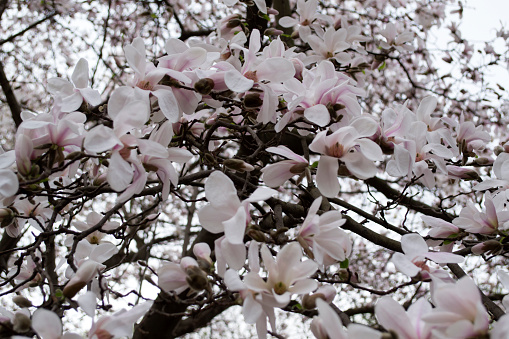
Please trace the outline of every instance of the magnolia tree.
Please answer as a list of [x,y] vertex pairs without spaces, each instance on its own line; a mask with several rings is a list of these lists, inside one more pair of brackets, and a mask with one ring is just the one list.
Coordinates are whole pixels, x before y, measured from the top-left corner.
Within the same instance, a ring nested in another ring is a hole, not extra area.
[[[484,76],[492,66],[506,66],[506,55],[492,46],[496,39],[505,43],[509,35],[503,28],[485,46],[476,46],[463,39],[456,23],[462,16],[463,4],[446,1],[375,0],[371,1],[230,1],[109,1],[78,2],[0,1],[2,57],[0,75],[4,116],[16,124],[4,124],[4,150],[0,156],[0,215],[3,234],[0,244],[0,332],[2,337],[79,338],[167,338],[183,336],[237,311],[235,337],[247,337],[252,323],[259,338],[283,338],[287,332],[277,322],[307,327],[301,331],[319,338],[506,338],[509,320],[504,311],[509,304],[503,293],[509,288],[507,236],[509,232],[509,148],[504,111],[505,90],[491,85]],[[447,49],[438,50],[431,44],[435,34],[447,34]]]

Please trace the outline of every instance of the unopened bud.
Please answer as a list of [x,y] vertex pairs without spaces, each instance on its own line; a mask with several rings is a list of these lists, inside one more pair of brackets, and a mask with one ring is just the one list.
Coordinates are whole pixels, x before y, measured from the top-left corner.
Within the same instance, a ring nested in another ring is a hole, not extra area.
[[500,253],[500,252],[503,248],[503,246],[499,241],[495,240],[488,240],[486,241],[478,244],[472,247],[471,252],[478,255],[485,253],[489,255],[494,255]]
[[284,32],[281,30],[274,28],[269,28],[264,31],[264,35],[269,36],[278,36],[283,34]]
[[15,295],[12,300],[18,306],[22,308],[27,308],[32,306],[32,305],[31,301],[24,297],[20,295]]
[[29,331],[31,327],[31,320],[26,314],[18,312],[19,313],[15,313],[13,321],[13,330],[16,332],[20,333],[24,333]]
[[242,23],[240,19],[236,18],[234,19],[229,20],[227,24],[226,25],[227,28],[234,28],[241,25]]
[[215,85],[214,81],[212,79],[208,78],[202,78],[195,83],[194,87],[198,93],[205,95],[206,95],[210,94],[213,89]]
[[254,240],[261,243],[265,243],[268,242],[267,237],[264,232],[251,228],[245,233]]
[[501,153],[504,152],[504,148],[501,146],[496,146],[494,149],[495,156],[496,154],[497,156]]
[[244,98],[244,106],[249,109],[250,108],[256,108],[262,106],[263,102],[263,101],[258,93],[248,93]]
[[186,270],[187,278],[186,276],[186,281],[193,290],[200,291],[204,290],[209,288],[209,282],[207,276],[207,275],[202,269],[197,266],[189,266]]
[[316,299],[321,298],[319,299],[325,300],[325,298],[323,294],[319,293],[315,293],[311,295],[304,295],[302,299],[302,305],[304,309],[312,309],[316,308]]
[[474,163],[479,165],[484,166],[493,164],[494,161],[492,159],[485,157],[480,157],[473,160]]
[[229,168],[242,173],[245,172],[249,172],[255,169],[252,165],[251,165],[242,160],[238,159],[227,159],[223,161],[224,166],[225,166]]
[[0,227],[4,228],[10,225],[14,222],[15,218],[14,212],[9,208],[0,208]]

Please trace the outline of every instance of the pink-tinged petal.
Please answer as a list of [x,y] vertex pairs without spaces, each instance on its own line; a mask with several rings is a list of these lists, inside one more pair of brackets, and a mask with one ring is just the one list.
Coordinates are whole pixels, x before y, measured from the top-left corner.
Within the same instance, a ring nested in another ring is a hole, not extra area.
[[[125,56],[129,65],[140,77],[144,77],[145,73],[146,65],[145,54],[140,52],[136,47],[140,47],[139,45],[140,41],[143,42],[142,38],[136,38],[131,45],[125,45],[124,50]],[[133,46],[136,42],[136,46],[134,48]],[[143,53],[145,47],[143,45]]]
[[171,291],[175,291],[179,293],[186,289],[188,285],[186,281],[186,274],[178,264],[172,263],[167,263],[160,268],[157,273],[158,277],[158,284],[163,290],[167,292]]
[[319,161],[316,177],[317,186],[321,193],[326,197],[331,198],[337,196],[340,190],[340,186],[337,178],[337,174],[339,166],[338,159],[331,157],[322,155]]
[[267,14],[267,6],[265,0],[254,0],[254,1],[260,12]]
[[141,162],[137,161],[133,162],[134,170],[132,183],[128,186],[124,192],[117,197],[117,203],[126,201],[136,194],[138,194],[142,191],[145,186],[148,176],[148,174],[141,163]]
[[322,127],[326,125],[330,122],[330,115],[329,111],[326,106],[322,104],[319,104],[305,109],[304,111],[304,115],[306,119],[313,123],[317,124],[317,125]]
[[432,96],[427,96],[429,97],[424,98],[419,105],[419,106],[416,113],[418,119],[422,121],[427,121],[426,117],[429,117],[434,111],[437,105],[437,100],[436,98]]
[[249,245],[248,253],[248,257],[249,267],[252,273],[253,272],[257,272],[260,270],[259,251],[259,243],[256,241],[252,240]]
[[32,327],[37,334],[43,339],[58,339],[62,334],[62,324],[60,319],[55,313],[45,309],[41,308],[34,312],[32,319]]
[[178,39],[174,38],[169,38],[165,44],[165,49],[166,51],[169,55],[181,53],[185,52],[189,47],[182,41]]
[[310,279],[305,279],[297,281],[293,286],[292,285],[289,289],[289,293],[290,292],[293,294],[305,294],[309,293],[313,291],[318,287],[318,283],[316,280]]
[[263,315],[263,310],[261,304],[254,300],[254,299],[252,294],[248,294],[248,296],[244,299],[243,306],[243,313],[246,323],[253,324],[257,322],[262,317],[264,321],[266,321],[264,316]]
[[98,245],[94,247],[94,248],[90,254],[89,258],[97,262],[102,263],[103,263],[109,259],[115,254],[118,253],[118,248],[114,244],[107,242]]
[[367,137],[371,136],[377,132],[378,128],[378,123],[372,118],[363,116],[353,120],[350,125],[356,129],[359,135],[358,137]]
[[97,305],[96,300],[97,298],[95,293],[91,291],[89,291],[77,298],[77,300],[78,304],[83,311],[89,316],[92,318],[96,317],[95,316],[96,306]]
[[172,122],[177,122],[181,115],[180,109],[176,99],[172,91],[163,89],[159,89],[151,92],[152,94],[158,98],[159,107],[167,119]]
[[247,288],[246,287],[245,285],[241,280],[238,274],[238,272],[232,269],[229,269],[225,272],[224,277],[224,282],[228,289],[228,290],[233,291],[241,291]]
[[[312,260],[307,260],[302,262],[298,262],[293,266],[291,270],[287,270],[281,275],[283,280],[286,280],[292,282],[298,281],[312,275],[316,272],[318,268],[318,264]],[[298,249],[299,255],[296,257],[300,258],[301,247],[298,243],[294,243],[298,246],[294,246]],[[285,263],[290,261],[281,261],[278,257],[278,264],[286,265]]]
[[167,148],[168,158],[173,162],[179,163],[183,163],[187,162],[192,159],[193,156],[192,153],[187,150],[182,148],[173,147],[168,149]]
[[422,237],[418,234],[407,234],[402,237],[401,241],[401,245],[404,253],[411,258],[414,257],[420,256],[428,252],[428,246]]
[[281,162],[269,165],[268,165],[261,170],[263,174],[261,178],[267,186],[272,187],[277,187],[282,186],[285,182],[296,174],[292,173],[291,170],[296,164],[292,162],[282,161]]
[[347,336],[343,328],[342,323],[339,317],[335,311],[321,298],[316,299],[316,304],[319,314],[319,316],[325,326],[325,329],[329,338],[346,339]]
[[198,215],[201,225],[204,228],[208,231],[215,234],[219,233],[224,232],[224,227],[223,222],[228,219],[232,217],[231,211],[222,209],[212,205],[207,205],[198,211]]
[[248,288],[254,291],[260,292],[263,291],[267,291],[267,285],[265,281],[257,274],[253,272],[249,272],[244,278],[244,283],[247,287]]
[[102,102],[100,94],[97,90],[89,89],[91,88],[83,88],[79,89],[79,92],[86,102],[93,106],[97,106],[98,105]]
[[[152,305],[153,301],[149,301],[137,305],[128,311],[122,310],[116,313],[108,319],[107,323],[103,326],[103,330],[110,334],[113,338],[123,338],[132,336],[134,323],[141,317],[148,312]],[[98,322],[100,322],[100,318]]]
[[130,164],[122,158],[118,152],[113,152],[109,164],[107,178],[108,182],[113,190],[117,192],[124,191],[122,190],[126,189],[131,182],[133,178],[133,169]]
[[113,149],[116,146],[122,146],[122,143],[115,134],[113,130],[103,125],[98,125],[88,132],[84,140],[84,149],[90,152],[99,153]]
[[150,156],[158,158],[167,158],[168,156],[168,152],[167,148],[156,142],[149,140],[140,139],[136,142],[138,142],[138,147],[140,152],[144,155]]
[[173,93],[178,103],[179,107],[184,113],[189,114],[193,114],[195,111],[201,99],[201,96],[194,92],[189,90],[184,89],[180,89],[176,88],[178,89],[173,89]]
[[81,105],[83,101],[83,97],[82,96],[79,92],[76,92],[71,95],[63,98],[62,97],[61,106],[61,111],[64,112],[69,112],[77,110]]
[[19,188],[19,184],[17,175],[11,170],[7,169],[0,169],[0,196],[3,198],[10,197],[16,194]]
[[149,114],[150,110],[149,91],[140,90],[138,91],[131,87],[126,86],[122,86],[115,89],[112,93],[108,101],[108,115],[114,119],[124,109],[129,109],[130,104],[134,101],[139,100],[143,101],[147,104],[143,114]]
[[279,21],[279,23],[282,27],[289,28],[287,27],[292,27],[298,24],[299,22],[295,19],[291,17],[287,16],[284,16],[286,17],[282,17]]
[[279,57],[273,57],[275,58],[266,59],[256,67],[256,76],[258,80],[267,80],[271,82],[276,82],[280,83],[293,77],[295,73],[295,69],[292,62],[286,59]]
[[245,232],[246,224],[246,213],[244,208],[239,207],[236,214],[231,218],[223,222],[224,228],[225,236],[228,241],[233,244],[242,244]]
[[380,298],[375,306],[375,313],[378,321],[385,329],[395,331],[400,339],[416,339],[416,334],[411,325],[411,322],[403,307],[389,296],[385,296]]
[[178,57],[178,61],[175,65],[174,69],[180,71],[197,67],[201,65],[206,61],[207,57],[207,52],[205,49],[198,47],[191,47],[185,51]]
[[262,260],[266,270],[269,272],[269,276],[271,273],[277,275],[278,273],[278,269],[276,263],[273,258],[271,253],[267,246],[264,244],[262,244],[260,252]]
[[254,81],[245,77],[239,72],[233,69],[225,72],[224,77],[225,83],[230,90],[241,93],[245,92],[252,88]]
[[289,149],[288,147],[280,145],[281,146],[275,147],[270,147],[266,149],[266,151],[275,154],[280,155],[289,159],[299,162],[307,163],[307,160],[303,157],[299,155],[298,155]]
[[435,262],[440,264],[451,263],[461,263],[464,261],[464,257],[452,253],[442,252],[430,252],[426,254],[425,253],[425,257]]
[[391,260],[396,267],[396,269],[403,273],[409,275],[407,276],[413,277],[418,274],[421,270],[421,269],[411,262],[411,260],[406,256],[400,253],[395,253],[392,258]]
[[367,338],[374,339],[382,339],[383,337],[382,333],[378,331],[367,326],[354,323],[352,323],[347,326],[348,332],[348,338],[351,339],[363,339]]
[[89,70],[88,63],[86,59],[81,58],[76,65],[71,78],[76,88],[85,88],[88,86],[89,74],[88,75]]
[[314,152],[322,154],[326,154],[327,150],[327,134],[326,136],[327,131],[322,131],[317,134],[310,145],[309,144],[309,149]]
[[244,202],[253,202],[264,201],[277,194],[278,192],[275,190],[270,188],[260,187],[255,190],[248,199],[245,199]]
[[244,243],[238,244],[232,244],[226,240],[222,242],[221,249],[226,261],[230,267],[236,270],[240,270],[244,266],[247,252]]
[[358,138],[357,143],[360,148],[360,152],[367,158],[372,161],[381,161],[384,159],[383,154],[379,145],[372,141],[368,139],[359,139]]
[[59,94],[60,96],[65,95],[71,95],[74,91],[74,86],[67,80],[59,78],[50,78],[52,79],[48,79],[47,86],[48,92],[49,92],[53,95]]
[[208,201],[213,205],[219,207],[229,207],[228,209],[231,213],[230,217],[237,213],[237,210],[240,205],[240,201],[237,196],[237,192],[235,187],[232,181],[223,173],[219,171],[215,171],[210,175],[205,184],[205,194]]

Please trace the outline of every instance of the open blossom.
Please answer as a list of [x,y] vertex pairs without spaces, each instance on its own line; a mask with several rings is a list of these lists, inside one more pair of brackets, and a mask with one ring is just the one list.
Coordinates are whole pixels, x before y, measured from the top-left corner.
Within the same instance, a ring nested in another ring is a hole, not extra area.
[[328,265],[338,261],[344,261],[350,254],[352,249],[352,245],[348,235],[338,227],[345,223],[340,212],[335,210],[326,212],[321,215],[317,215],[318,210],[322,201],[322,197],[318,197],[312,204],[301,228],[299,229],[297,238],[307,252],[312,248],[312,256],[317,263],[321,266]]
[[401,245],[404,253],[395,253],[392,260],[397,269],[411,277],[413,277],[420,273],[424,274],[423,278],[428,278],[431,269],[425,264],[426,258],[440,264],[447,263],[458,263],[463,262],[464,258],[461,256],[455,254],[444,252],[429,252],[428,246],[422,237],[417,234],[405,234],[401,240]]
[[225,240],[221,243],[224,251],[226,246],[235,255],[226,257],[228,264],[233,268],[240,269],[245,259],[245,249],[243,243],[244,236],[247,225],[251,219],[249,212],[249,207],[252,202],[262,201],[267,199],[278,192],[268,188],[259,188],[254,191],[251,196],[241,202],[237,195],[237,191],[232,181],[223,172],[215,171],[210,175],[205,184],[205,194],[209,204],[199,210],[198,215],[203,228],[212,233],[219,233],[224,232]]
[[62,112],[69,112],[77,110],[82,104],[84,100],[90,104],[95,106],[101,104],[101,98],[99,92],[88,87],[89,77],[89,70],[88,63],[86,59],[81,58],[76,65],[71,77],[72,83],[67,80],[59,78],[53,78],[48,80],[48,91],[55,96],[62,98],[61,108]]
[[277,255],[275,261],[266,245],[262,245],[261,251],[261,255],[265,268],[268,272],[268,276],[266,281],[254,272],[249,272],[245,277],[244,282],[249,289],[263,294],[269,298],[274,306],[283,307],[289,303],[292,294],[305,294],[317,289],[317,282],[309,277],[316,272],[318,265],[312,260],[301,261],[302,257],[301,248],[297,242],[293,242],[284,246]]
[[491,234],[498,232],[500,230],[505,231],[509,227],[506,225],[509,220],[509,212],[505,208],[505,195],[502,194],[494,196],[486,192],[484,202],[485,210],[481,212],[469,201],[468,205],[462,209],[459,216],[453,220],[453,224],[462,229],[470,233]]
[[372,177],[376,174],[377,169],[374,162],[383,160],[383,155],[379,146],[371,140],[365,137],[371,136],[377,131],[377,124],[373,119],[366,117],[360,117],[354,120],[349,126],[342,127],[330,135],[325,131],[318,133],[309,147],[310,150],[321,154],[316,175],[316,179],[317,185],[321,193],[327,197],[334,197],[340,192],[340,186],[337,178],[338,174],[339,164],[338,160],[345,164],[348,170],[355,176],[360,179],[366,179]]
[[441,337],[452,338],[471,338],[476,337],[487,332],[489,324],[489,316],[482,302],[480,292],[478,288],[471,278],[466,276],[454,283],[440,284],[432,294],[432,299],[435,306],[433,312],[423,315],[423,320],[434,328],[434,332]]
[[375,307],[375,312],[378,322],[387,330],[396,334],[398,339],[428,339],[432,338],[432,327],[424,321],[422,317],[432,312],[432,306],[425,298],[421,298],[411,305],[407,311],[398,303],[389,296],[385,296],[379,299]]
[[165,292],[174,291],[179,294],[186,290],[186,289],[190,287],[188,279],[188,274],[187,270],[191,267],[197,267],[198,269],[199,264],[194,258],[188,257],[182,257],[180,264],[172,263],[171,262],[164,265],[158,270],[158,284]]
[[289,179],[298,174],[302,175],[309,165],[308,161],[304,157],[300,156],[293,152],[285,146],[280,145],[279,147],[268,147],[265,151],[275,154],[283,156],[291,160],[285,160],[272,164],[268,165],[262,169],[262,179],[269,187],[278,187],[284,184]]

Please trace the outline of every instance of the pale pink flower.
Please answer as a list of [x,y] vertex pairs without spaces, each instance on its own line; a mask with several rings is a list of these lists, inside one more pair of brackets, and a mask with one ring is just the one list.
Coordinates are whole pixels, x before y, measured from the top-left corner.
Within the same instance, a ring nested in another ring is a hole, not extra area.
[[246,228],[251,219],[249,212],[250,203],[265,200],[278,192],[268,188],[257,188],[250,197],[241,202],[237,195],[237,191],[232,181],[223,172],[214,171],[205,182],[205,194],[209,204],[199,210],[198,215],[201,224],[203,228],[212,233],[225,233],[225,239],[222,244],[223,250],[226,246],[238,255],[224,257],[232,268],[239,269],[241,268],[245,259],[245,250],[241,249]]
[[48,91],[55,96],[62,98],[61,107],[62,112],[69,112],[77,110],[82,104],[84,100],[94,106],[101,104],[101,98],[99,92],[88,87],[89,77],[89,67],[86,59],[81,58],[76,65],[71,77],[72,83],[67,80],[59,78],[53,78],[48,80]]
[[375,313],[378,321],[386,330],[394,332],[399,339],[430,339],[432,336],[432,328],[430,325],[423,321],[422,317],[432,312],[432,307],[430,303],[423,298],[421,298],[411,305],[407,311],[398,303],[388,296],[385,296],[379,299],[375,307]]
[[268,165],[262,169],[262,179],[269,187],[278,187],[284,184],[288,180],[297,174],[302,175],[309,165],[308,161],[303,157],[293,152],[285,146],[280,145],[279,147],[268,147],[265,151],[285,157],[291,160],[285,160],[272,164]]
[[428,325],[434,327],[434,333],[451,338],[463,338],[476,337],[487,332],[489,324],[489,316],[483,305],[479,289],[469,276],[465,276],[453,284],[440,284],[431,296],[435,307],[432,312],[425,315],[422,318]]
[[404,253],[395,253],[392,258],[392,261],[398,270],[407,275],[413,277],[420,273],[427,275],[430,273],[430,269],[425,262],[427,258],[439,264],[452,263],[459,263],[464,261],[463,257],[455,254],[444,252],[429,252],[428,246],[422,237],[417,234],[407,234],[402,236],[401,243],[402,249]]
[[338,178],[339,161],[345,164],[348,170],[355,176],[360,179],[366,179],[372,177],[376,174],[377,168],[374,162],[383,160],[383,155],[379,146],[371,140],[365,137],[371,136],[377,131],[377,124],[373,119],[366,117],[360,117],[353,121],[351,125],[340,128],[332,134],[328,135],[326,130],[318,133],[309,147],[310,150],[322,154],[319,161],[316,177],[317,185],[321,193],[327,197],[334,197],[339,193],[340,189]]
[[322,201],[322,197],[319,197],[313,202],[303,223],[299,229],[297,238],[302,246],[311,248],[314,259],[320,266],[333,264],[335,262],[342,262],[350,255],[352,248],[351,242],[347,233],[339,228],[345,221],[339,211],[329,211],[317,216],[318,210]]
[[165,264],[157,271],[158,277],[158,284],[161,289],[167,292],[174,291],[179,294],[189,288],[187,269],[192,266],[199,267],[198,262],[194,258],[188,257],[182,257],[180,264],[172,263],[172,262]]

